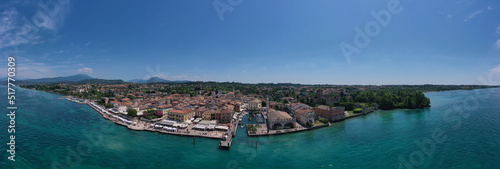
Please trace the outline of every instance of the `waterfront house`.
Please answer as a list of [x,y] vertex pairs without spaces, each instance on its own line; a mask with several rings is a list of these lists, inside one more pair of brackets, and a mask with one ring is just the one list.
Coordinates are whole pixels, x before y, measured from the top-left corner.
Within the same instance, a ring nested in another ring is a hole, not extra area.
[[212,109],[208,109],[210,110],[205,111],[202,115],[203,120],[212,120],[212,114],[216,113],[214,112],[216,111]]
[[205,111],[209,110],[205,108],[197,108],[199,109],[195,109],[196,115],[194,115],[198,118],[202,118]]
[[288,104],[287,105],[288,110],[293,114],[295,114],[295,111],[301,109],[307,109],[311,108],[307,105],[299,102],[298,103],[294,103]]
[[330,107],[325,105],[321,105],[314,108],[314,111],[316,114],[317,115],[327,119],[330,121],[336,121],[343,120],[345,117],[345,113],[344,115],[345,109],[344,107]]
[[179,121],[183,121],[190,120],[188,119],[194,118],[195,112],[191,109],[185,109],[181,110],[176,109],[168,111],[168,119],[173,120]]
[[219,109],[216,109],[215,112],[214,111],[211,115],[211,120],[220,120],[221,116],[221,111],[223,110]]
[[232,119],[232,114],[233,110],[222,110],[220,114],[221,117],[219,121],[221,123],[230,123]]
[[316,115],[314,111],[310,109],[299,109],[295,111],[295,117],[298,123],[299,123],[304,126],[308,126],[309,127],[314,125],[315,123],[315,117]]
[[262,101],[261,101],[258,99],[253,99],[255,100],[250,101],[248,106],[248,110],[251,111],[260,111],[262,106]]
[[268,118],[267,123],[269,128],[273,130],[279,129],[290,128],[294,128],[295,126],[295,119],[291,117],[288,113],[282,111],[278,111],[273,109],[269,109],[268,114]]

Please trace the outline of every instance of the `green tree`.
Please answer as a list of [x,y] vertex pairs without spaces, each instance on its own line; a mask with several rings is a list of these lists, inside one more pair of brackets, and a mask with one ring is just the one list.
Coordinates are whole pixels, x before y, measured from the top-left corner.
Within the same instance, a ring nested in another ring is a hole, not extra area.
[[308,127],[312,127],[314,125],[309,121],[307,121],[306,126]]
[[386,94],[385,92],[381,99],[379,103],[379,108],[385,110],[390,110],[395,108],[394,101],[394,96],[391,92],[387,92]]
[[327,103],[327,100],[324,98],[321,99],[321,104],[324,105],[328,104]]
[[338,105],[345,107],[345,110],[350,111],[354,109],[354,103],[352,102],[342,102]]
[[287,99],[283,100],[283,102],[284,104],[288,104],[289,103],[288,99]]
[[107,104],[103,106],[105,106],[105,108],[113,108],[113,105],[111,104]]
[[137,115],[137,110],[135,109],[128,109],[127,114],[129,116],[136,117]]

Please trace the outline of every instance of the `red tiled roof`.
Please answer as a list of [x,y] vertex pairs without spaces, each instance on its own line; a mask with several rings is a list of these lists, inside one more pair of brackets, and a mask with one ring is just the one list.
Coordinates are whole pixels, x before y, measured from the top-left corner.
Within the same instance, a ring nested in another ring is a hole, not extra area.
[[174,109],[174,110],[169,111],[169,113],[185,114],[186,114],[193,111],[191,109],[177,110]]

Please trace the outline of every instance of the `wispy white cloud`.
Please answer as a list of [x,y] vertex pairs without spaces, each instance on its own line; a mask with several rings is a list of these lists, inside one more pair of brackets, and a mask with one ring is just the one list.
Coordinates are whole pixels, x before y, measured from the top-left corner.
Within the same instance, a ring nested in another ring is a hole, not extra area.
[[[7,3],[2,6],[0,14],[0,49],[8,48],[11,47],[15,51],[19,50],[17,47],[21,45],[32,45],[44,42],[46,41],[42,39],[42,32],[48,31],[55,32],[64,24],[64,20],[69,12],[69,3],[57,3],[49,8],[43,4],[42,5],[35,2],[26,1],[22,3]],[[28,15],[24,13],[19,12],[17,6],[21,6],[26,7],[35,7],[36,10]],[[47,13],[47,9],[52,13]]]
[[465,22],[470,21],[468,20],[472,19],[478,15],[484,12],[484,10],[479,10],[477,11],[476,11],[471,14],[464,19]]
[[448,19],[454,18],[453,17],[453,15],[449,12],[447,8],[444,8],[444,11],[437,12],[442,15],[443,15]]
[[500,36],[500,25],[498,25],[496,29],[496,34],[499,34]]
[[483,85],[500,85],[500,64],[497,65],[497,66],[493,68],[488,71],[483,73],[477,77],[478,81]]
[[0,49],[7,47],[16,46],[30,42],[27,38],[23,37],[25,33],[19,30],[20,24],[20,17],[18,12],[16,8],[10,7],[12,8],[7,8],[3,10],[0,14]]
[[3,35],[9,31],[15,28],[15,19],[13,18],[17,18],[18,13],[16,9],[15,11],[15,8],[9,8],[2,11],[0,19],[0,35]]
[[499,38],[496,42],[496,47],[499,48],[500,48],[500,40]]
[[474,18],[480,14],[484,13],[485,11],[486,10],[490,11],[495,10],[491,5],[490,5],[486,7],[486,9],[484,9],[478,10],[472,13],[466,17],[464,18],[464,22],[466,22]]
[[85,67],[85,68],[78,69],[77,72],[77,73],[82,74],[93,74],[93,72],[94,74],[93,69]]
[[496,74],[500,74],[500,64],[498,65],[494,68],[490,69],[490,72]]
[[[29,59],[22,57],[16,57],[17,62],[16,63],[17,69],[16,78],[21,79],[32,79],[48,77],[54,77],[58,75],[54,70],[59,69],[60,69],[64,66],[50,66],[44,63],[36,62],[30,59]],[[3,73],[5,72],[0,71],[0,76],[7,76]]]

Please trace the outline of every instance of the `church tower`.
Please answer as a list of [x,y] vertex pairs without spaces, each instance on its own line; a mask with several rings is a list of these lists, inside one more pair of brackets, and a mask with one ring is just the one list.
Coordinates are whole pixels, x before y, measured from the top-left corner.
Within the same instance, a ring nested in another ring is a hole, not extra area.
[[267,112],[269,112],[269,108],[270,102],[269,103],[269,98],[267,95],[266,104]]

